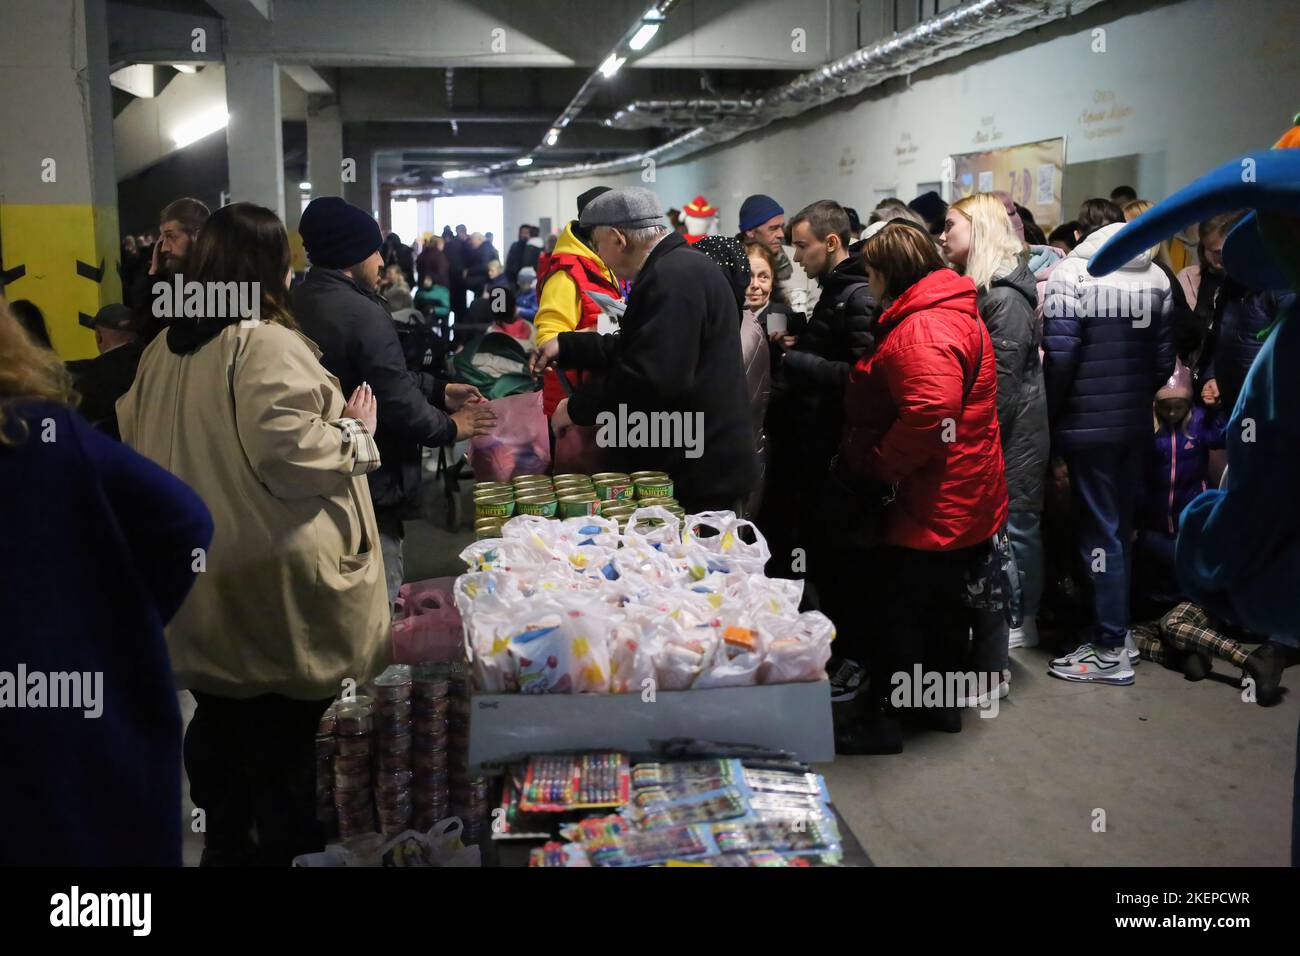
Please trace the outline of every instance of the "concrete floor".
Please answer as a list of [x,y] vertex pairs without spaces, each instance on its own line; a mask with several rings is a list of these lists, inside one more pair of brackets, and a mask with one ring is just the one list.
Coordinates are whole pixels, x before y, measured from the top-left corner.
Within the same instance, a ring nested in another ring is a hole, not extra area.
[[[1051,679],[1044,673],[1051,653],[1044,649],[1013,650],[1011,693],[993,719],[967,714],[962,734],[918,733],[908,738],[901,756],[845,757],[817,768],[826,776],[833,799],[876,865],[991,865],[1286,866],[1289,861],[1291,802],[1300,689],[1272,709],[1241,701],[1238,671],[1218,661],[1210,678],[1195,684],[1149,661],[1137,667],[1137,683],[1128,687],[1088,686]],[[459,574],[458,552],[472,541],[472,531],[447,531],[441,485],[427,487],[424,520],[407,522],[406,580]],[[186,865],[196,865],[202,842],[191,833],[186,846]],[[1093,831],[1098,809],[1104,812],[1105,832]],[[1300,684],[1300,671],[1292,670],[1289,683]]]

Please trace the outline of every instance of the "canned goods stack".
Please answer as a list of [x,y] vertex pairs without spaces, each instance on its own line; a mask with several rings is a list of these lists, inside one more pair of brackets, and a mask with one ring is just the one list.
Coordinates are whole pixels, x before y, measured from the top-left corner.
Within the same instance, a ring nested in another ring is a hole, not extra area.
[[450,686],[449,677],[450,665],[437,663],[416,664],[412,669],[412,736],[413,786],[415,815],[413,827],[423,833],[447,815],[449,796],[448,744],[449,738],[448,714]]
[[372,803],[370,766],[373,723],[371,698],[357,697],[350,700],[340,701],[335,706],[335,736],[336,752],[333,759],[333,799],[337,813],[338,835],[343,840],[365,833],[374,832],[374,808]]
[[673,497],[674,483],[666,473],[646,471],[633,473],[605,472],[590,475],[574,474],[517,476],[510,482],[479,482],[474,487],[476,538],[499,538],[504,521],[517,514],[556,518],[563,518],[598,515],[614,519],[622,530],[636,508],[651,505],[664,507],[679,518],[684,518],[684,511]]
[[409,828],[412,814],[412,779],[411,762],[412,740],[412,682],[411,669],[403,665],[395,665],[388,668],[374,680],[375,700],[375,727],[377,750],[375,761],[375,794],[381,831],[386,836],[396,835]]
[[449,740],[452,757],[450,779],[451,815],[461,818],[464,828],[461,838],[466,845],[479,843],[486,837],[488,824],[487,781],[484,777],[471,775],[468,762],[469,750],[470,688],[467,669],[463,666],[453,666],[450,678]]
[[334,804],[333,770],[334,759],[337,752],[337,743],[335,734],[337,703],[331,703],[322,716],[316,736],[316,761],[315,765],[316,797],[316,815],[326,841],[334,839],[338,832],[338,814]]

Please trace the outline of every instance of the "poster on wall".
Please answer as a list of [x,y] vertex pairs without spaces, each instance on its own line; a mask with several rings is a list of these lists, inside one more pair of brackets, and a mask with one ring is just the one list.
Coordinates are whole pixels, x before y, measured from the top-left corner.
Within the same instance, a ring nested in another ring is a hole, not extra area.
[[1003,191],[1009,192],[1014,201],[1032,212],[1035,220],[1046,233],[1062,222],[1062,185],[1065,160],[1065,139],[1061,137],[1047,140],[952,156],[949,168],[953,175],[949,188],[950,202],[976,192]]

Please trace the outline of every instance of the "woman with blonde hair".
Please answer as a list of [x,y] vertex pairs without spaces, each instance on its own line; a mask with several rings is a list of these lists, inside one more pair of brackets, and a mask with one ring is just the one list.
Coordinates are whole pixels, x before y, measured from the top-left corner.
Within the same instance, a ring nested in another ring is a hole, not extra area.
[[[213,523],[201,499],[173,475],[95,429],[75,411],[71,379],[56,354],[36,344],[0,302],[0,500],[5,501],[5,548],[0,549],[0,673],[29,675],[18,690],[26,705],[6,711],[0,730],[6,784],[0,787],[0,814],[8,823],[0,843],[0,866],[177,866],[181,865],[180,718],[163,629],[182,603],[195,578],[193,553],[210,545]],[[37,674],[47,677],[49,693],[55,693],[54,675],[68,675],[77,694],[55,707],[44,691],[34,701],[30,679]]]
[[[1032,646],[1038,643],[1036,620],[1043,585],[1041,520],[1050,434],[1039,347],[1041,328],[1036,316],[1036,280],[1022,256],[1023,243],[1014,233],[1003,201],[993,194],[977,193],[956,201],[948,210],[940,241],[948,261],[976,284],[978,313],[989,331],[995,355],[998,381],[997,408],[1009,498],[1007,529],[1018,574],[1012,574],[1013,594],[1020,585],[1021,624],[1008,635],[1009,646]],[[980,659],[988,651],[987,671],[1000,660],[999,670],[1005,668],[1005,649],[976,646]]]
[[189,253],[186,277],[208,288],[240,287],[261,313],[249,318],[221,309],[218,314],[179,318],[144,351],[133,387],[117,404],[122,440],[192,484],[212,509],[217,533],[194,591],[167,631],[179,687],[191,690],[197,703],[185,740],[185,761],[194,803],[206,812],[204,863],[288,865],[295,855],[321,849],[315,802],[315,732],[324,712],[348,679],[362,684],[383,669],[389,626],[389,607],[376,520],[365,475],[380,464],[373,438],[377,404],[368,386],[359,386],[346,403],[337,380],[321,366],[316,346],[298,332],[288,305],[289,245],[284,226],[272,210],[241,202],[214,212]]

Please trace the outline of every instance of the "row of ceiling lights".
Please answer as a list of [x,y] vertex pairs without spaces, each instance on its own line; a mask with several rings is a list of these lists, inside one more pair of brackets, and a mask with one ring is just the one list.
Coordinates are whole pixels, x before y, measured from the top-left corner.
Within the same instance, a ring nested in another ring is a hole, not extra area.
[[[628,60],[627,52],[638,52],[644,49],[657,33],[666,17],[663,3],[657,3],[642,15],[639,27],[627,42],[627,51],[617,48],[598,66],[598,71],[606,80],[611,79]],[[442,172],[442,179],[454,179],[478,176],[498,171],[510,164],[506,162],[495,164],[484,169],[453,169]],[[549,129],[543,140],[544,147],[554,147],[558,142],[563,128],[567,126],[572,116],[567,112]],[[530,154],[515,159],[513,164],[521,169],[534,164],[534,156]]]

